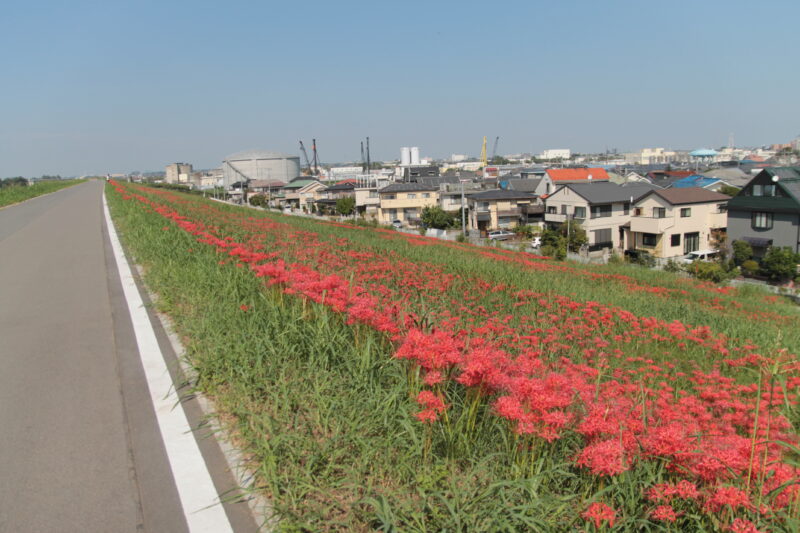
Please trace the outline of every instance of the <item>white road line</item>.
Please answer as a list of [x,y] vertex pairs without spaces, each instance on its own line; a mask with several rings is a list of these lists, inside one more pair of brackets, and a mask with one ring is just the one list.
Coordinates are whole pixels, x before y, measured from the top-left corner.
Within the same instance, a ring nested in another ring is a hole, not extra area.
[[225,533],[233,531],[221,503],[182,407],[179,403],[175,388],[157,341],[156,336],[131,272],[112,222],[104,193],[103,198],[104,211],[109,234],[134,330],[139,351],[161,434],[190,533]]

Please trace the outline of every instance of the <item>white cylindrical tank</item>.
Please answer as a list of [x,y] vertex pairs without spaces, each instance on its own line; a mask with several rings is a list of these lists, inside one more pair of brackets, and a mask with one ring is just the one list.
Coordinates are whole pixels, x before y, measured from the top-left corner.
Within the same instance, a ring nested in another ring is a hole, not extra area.
[[411,165],[419,165],[420,163],[420,156],[419,147],[411,147],[410,152],[411,150]]
[[401,165],[404,166],[409,166],[411,163],[411,152],[409,147],[402,147],[401,150]]

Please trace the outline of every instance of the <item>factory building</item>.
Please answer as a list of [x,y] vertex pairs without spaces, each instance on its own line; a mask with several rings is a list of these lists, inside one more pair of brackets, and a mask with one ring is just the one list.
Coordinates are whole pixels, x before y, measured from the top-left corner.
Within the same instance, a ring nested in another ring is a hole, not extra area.
[[261,150],[249,150],[230,155],[223,160],[222,166],[224,186],[229,189],[232,184],[247,180],[283,181],[287,183],[300,176],[300,162],[299,157],[283,153]]
[[173,163],[165,167],[165,183],[189,183],[193,171],[193,165],[186,163]]

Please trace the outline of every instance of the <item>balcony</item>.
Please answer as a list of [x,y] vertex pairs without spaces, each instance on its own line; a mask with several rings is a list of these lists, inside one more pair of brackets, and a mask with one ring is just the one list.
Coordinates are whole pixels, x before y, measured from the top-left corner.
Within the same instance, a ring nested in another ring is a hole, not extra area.
[[674,218],[656,218],[641,216],[635,216],[630,218],[630,227],[632,232],[647,233],[651,233],[656,234],[663,233],[674,226]]

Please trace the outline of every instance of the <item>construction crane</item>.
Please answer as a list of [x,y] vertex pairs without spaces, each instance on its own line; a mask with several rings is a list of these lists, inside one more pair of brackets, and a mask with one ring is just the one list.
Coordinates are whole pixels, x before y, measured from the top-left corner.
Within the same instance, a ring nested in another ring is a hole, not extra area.
[[497,136],[494,142],[491,161],[494,162],[497,156],[497,151],[499,139],[501,137]]
[[312,170],[308,155],[302,140],[299,141],[301,151],[304,159],[308,174],[312,174]]
[[484,167],[484,168],[488,165],[487,156],[487,139],[484,135],[480,159],[482,167]]
[[319,164],[317,148],[315,139],[312,139],[313,166],[313,175],[318,176],[320,172],[319,171]]

